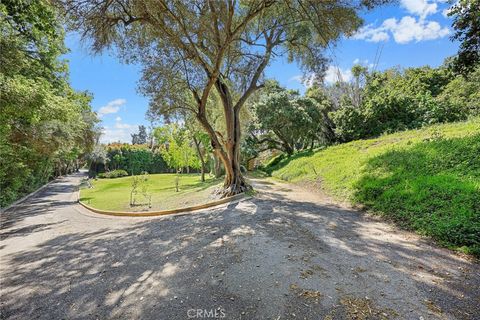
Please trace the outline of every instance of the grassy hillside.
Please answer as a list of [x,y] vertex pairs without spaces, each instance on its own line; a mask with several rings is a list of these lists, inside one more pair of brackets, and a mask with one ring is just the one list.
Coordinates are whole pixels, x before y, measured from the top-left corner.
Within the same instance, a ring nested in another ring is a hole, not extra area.
[[339,199],[363,205],[377,213],[391,218],[404,227],[432,237],[445,246],[480,255],[480,117],[466,122],[432,126],[427,128],[396,133],[369,140],[361,140],[330,147],[316,152],[308,152],[278,161],[273,161],[265,168],[272,176],[285,180],[294,182],[320,180],[323,190]]

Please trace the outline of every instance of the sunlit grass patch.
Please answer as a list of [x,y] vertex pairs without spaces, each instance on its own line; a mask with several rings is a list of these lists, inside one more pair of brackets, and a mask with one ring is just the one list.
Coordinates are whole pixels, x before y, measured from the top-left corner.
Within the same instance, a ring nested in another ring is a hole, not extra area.
[[133,207],[130,206],[130,194],[133,177],[132,176],[113,179],[101,179],[92,181],[93,188],[87,189],[82,189],[80,195],[80,200],[89,205],[98,209],[106,210],[125,211],[162,210],[186,207],[209,202],[215,198],[211,193],[221,182],[219,179],[207,178],[206,182],[201,182],[200,178],[200,174],[179,174],[179,191],[176,193],[175,182],[176,174],[153,174],[148,176],[147,187],[147,192],[151,197],[151,208],[148,208],[148,201],[139,196],[139,203],[144,203],[146,204]]
[[271,172],[272,176],[294,182],[320,180],[322,187],[325,191],[341,200],[348,200],[354,203],[361,204],[377,213],[393,219],[402,226],[431,237],[448,247],[460,248],[464,251],[480,255],[480,117],[466,122],[441,125],[387,135],[374,139],[355,141],[330,147],[305,156],[300,155],[293,159],[279,161]]

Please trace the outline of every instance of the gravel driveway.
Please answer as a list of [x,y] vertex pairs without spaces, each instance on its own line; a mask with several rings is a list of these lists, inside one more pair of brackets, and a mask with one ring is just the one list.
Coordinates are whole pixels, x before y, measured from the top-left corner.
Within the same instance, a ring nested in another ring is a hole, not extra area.
[[264,180],[254,181],[259,192],[254,198],[190,214],[152,218],[125,218],[102,216],[88,212],[77,204],[75,190],[83,176],[77,174],[60,179],[21,206],[2,214],[0,253],[1,287],[1,319],[10,319],[312,319],[480,319],[480,269],[478,264],[432,244],[427,240],[355,211],[334,205],[326,199],[295,186]]

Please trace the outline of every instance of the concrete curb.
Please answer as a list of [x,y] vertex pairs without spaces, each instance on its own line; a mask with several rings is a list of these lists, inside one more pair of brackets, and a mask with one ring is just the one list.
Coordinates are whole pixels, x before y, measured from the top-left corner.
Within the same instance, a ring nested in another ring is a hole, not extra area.
[[243,193],[234,196],[214,201],[204,204],[189,207],[174,209],[157,211],[137,212],[118,211],[114,211],[102,210],[91,207],[82,202],[78,200],[79,204],[88,210],[100,214],[114,216],[137,217],[146,217],[167,215],[174,214],[190,212],[194,211],[213,207],[219,205],[228,203],[245,198],[247,196]]

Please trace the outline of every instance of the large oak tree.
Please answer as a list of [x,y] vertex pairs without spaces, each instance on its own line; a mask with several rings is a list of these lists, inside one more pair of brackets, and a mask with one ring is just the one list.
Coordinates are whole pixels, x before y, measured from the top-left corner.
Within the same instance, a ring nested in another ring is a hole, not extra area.
[[[180,108],[193,112],[210,137],[214,151],[224,164],[226,174],[222,196],[230,196],[244,191],[249,188],[240,171],[240,111],[249,97],[263,85],[263,75],[266,67],[276,57],[287,56],[289,61],[296,61],[308,71],[320,77],[324,74],[326,60],[323,55],[325,48],[343,34],[351,34],[360,26],[361,20],[356,13],[361,7],[373,5],[377,1],[315,0],[160,0],[59,0],[74,28],[82,31],[84,38],[92,39],[92,47],[96,52],[112,45],[127,62],[140,62],[144,67],[140,90],[151,97],[151,113],[163,114]],[[209,98],[214,90],[220,98],[226,129],[223,134],[214,128],[208,119]]]

